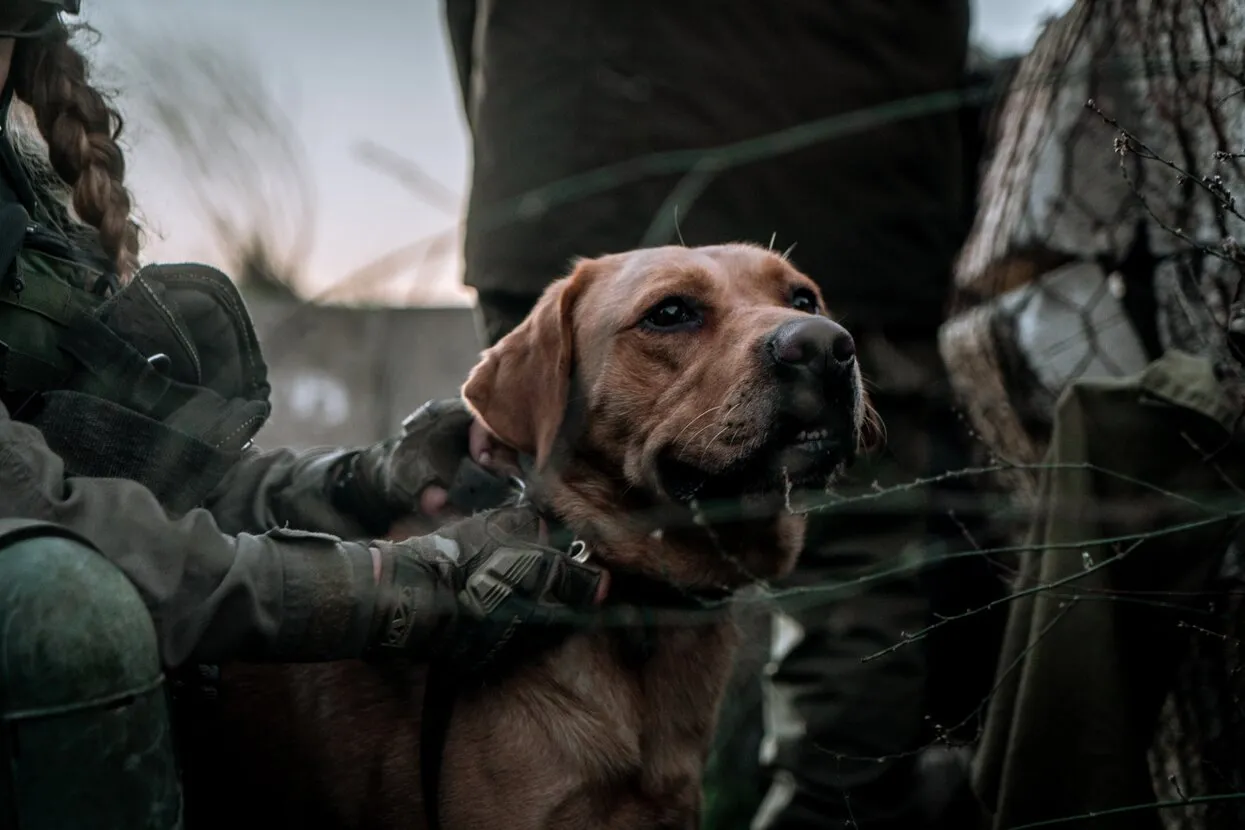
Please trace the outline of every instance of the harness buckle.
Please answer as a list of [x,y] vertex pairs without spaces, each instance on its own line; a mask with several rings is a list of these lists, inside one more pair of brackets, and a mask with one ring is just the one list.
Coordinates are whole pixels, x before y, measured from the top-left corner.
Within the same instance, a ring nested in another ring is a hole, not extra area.
[[571,560],[577,563],[582,564],[586,563],[590,558],[591,555],[586,543],[582,540],[577,539],[573,541],[568,549],[568,554]]
[[510,476],[510,483],[517,492],[517,505],[524,505],[527,501],[527,486],[524,480],[517,476]]

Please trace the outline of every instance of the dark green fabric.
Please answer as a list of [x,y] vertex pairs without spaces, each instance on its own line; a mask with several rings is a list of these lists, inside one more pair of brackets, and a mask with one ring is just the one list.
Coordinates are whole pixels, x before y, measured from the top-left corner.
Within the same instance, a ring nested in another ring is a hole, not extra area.
[[[176,515],[199,505],[235,462],[269,415],[267,376],[250,323],[236,290],[222,274],[200,266],[168,266],[142,270],[124,289],[106,302],[53,273],[26,271],[0,295],[0,331],[7,348],[3,389],[15,401],[37,393],[37,399],[14,414],[39,428],[73,474],[106,478],[125,478],[143,483]],[[190,325],[180,312],[179,299],[192,307],[196,301],[207,313]],[[161,354],[168,365],[157,368],[147,358]],[[154,350],[147,355],[135,345]],[[213,376],[203,377],[206,364]],[[200,355],[206,346],[215,353]]]
[[[16,264],[15,280],[6,282],[0,294],[0,340],[4,345],[4,359],[0,366],[0,389],[32,391],[55,387],[68,379],[73,369],[73,360],[57,348],[58,335],[64,325],[69,312],[64,293],[58,290],[62,286],[68,291],[63,279],[43,257],[21,253]],[[37,304],[38,311],[31,307],[31,301]]]
[[0,667],[0,826],[33,830],[61,828],[129,828],[167,830],[180,826],[180,799],[167,706],[153,622],[137,590],[103,556],[67,530],[37,522],[0,520],[0,630],[4,631]]
[[[0,199],[4,204],[4,247],[0,278],[0,400],[13,418],[37,426],[71,475],[129,479],[146,485],[173,514],[181,514],[201,503],[222,479],[269,415],[267,374],[251,322],[237,289],[223,274],[201,265],[149,267],[134,275],[122,290],[98,250],[98,240],[69,239],[67,211],[47,192],[35,189],[7,136],[0,136]],[[0,123],[4,123],[14,88],[8,84],[0,95]],[[13,242],[20,239],[21,248],[13,260]]]
[[[371,556],[364,545],[342,541],[364,534],[328,502],[319,451],[244,452],[268,414],[269,383],[259,344],[240,295],[223,273],[198,264],[145,267],[120,291],[94,263],[89,242],[84,251],[57,234],[58,206],[37,202],[7,141],[0,138],[0,199],[18,200],[43,228],[29,234],[0,302],[0,339],[60,370],[35,370],[0,386],[0,518],[38,518],[65,525],[86,536],[138,587],[159,633],[160,658],[173,669],[190,661],[238,658],[310,660],[356,657],[361,654],[375,596]],[[339,536],[297,532],[286,527],[334,531]]]
[[[1145,755],[1153,740],[1158,709],[1169,688],[1183,640],[1179,625],[1202,600],[1191,594],[1207,587],[1245,513],[1245,502],[1235,484],[1245,473],[1245,441],[1237,426],[1242,401],[1227,392],[1206,359],[1171,350],[1134,377],[1074,383],[1059,400],[1050,450],[1040,479],[1039,508],[1010,607],[996,695],[992,699],[975,764],[975,786],[997,829],[1152,803],[1156,800]],[[1157,811],[1148,809],[1098,817],[1085,825],[1098,830],[1159,828]]]
[[[652,221],[660,216],[670,231],[656,243],[676,243],[673,216],[687,245],[748,241],[784,248],[797,244],[791,256],[820,282],[835,313],[877,321],[930,324],[940,321],[947,290],[945,270],[959,243],[967,216],[960,116],[954,101],[946,111],[916,115],[900,113],[794,150],[785,140],[772,144],[772,153],[720,172],[697,197],[665,202],[703,150],[754,140],[785,130],[928,94],[955,93],[964,79],[969,17],[967,0],[783,0],[720,0],[709,6],[677,0],[511,0],[502,4],[449,0],[447,18],[473,143],[474,162],[465,233],[465,282],[478,290],[532,295],[569,270],[573,259],[639,247]],[[623,171],[630,160],[664,153],[665,163]],[[588,190],[563,196],[570,178]]]

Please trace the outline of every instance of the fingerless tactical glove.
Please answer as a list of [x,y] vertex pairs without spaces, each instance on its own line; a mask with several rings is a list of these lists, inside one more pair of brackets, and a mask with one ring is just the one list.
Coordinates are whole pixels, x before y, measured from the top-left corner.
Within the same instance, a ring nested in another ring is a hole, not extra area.
[[399,542],[375,542],[383,558],[376,617],[373,624],[372,656],[401,655],[422,661],[443,662],[459,670],[472,671],[494,662],[509,642],[564,631],[595,602],[604,575],[599,569],[575,561],[567,554],[538,543],[539,520],[531,507],[504,508],[460,521],[430,535]]
[[404,420],[401,435],[342,457],[329,475],[334,503],[343,511],[353,516],[375,535],[382,535],[394,520],[417,510],[420,494],[432,483],[447,488],[450,503],[468,513],[501,505],[510,493],[509,481],[484,469],[470,458],[468,432],[473,417],[460,398],[427,402]]

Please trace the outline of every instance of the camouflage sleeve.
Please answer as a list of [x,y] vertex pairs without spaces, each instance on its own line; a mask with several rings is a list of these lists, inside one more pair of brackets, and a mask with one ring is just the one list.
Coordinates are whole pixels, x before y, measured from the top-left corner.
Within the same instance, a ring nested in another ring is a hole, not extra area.
[[353,451],[339,448],[318,448],[304,451],[285,449],[249,452],[214,490],[204,505],[213,515],[223,531],[230,533],[260,533],[282,527],[329,534],[347,539],[366,539],[371,537],[359,522],[333,505],[327,489],[329,470],[338,460]]
[[164,662],[172,668],[189,661],[211,662],[232,659],[298,661],[344,659],[362,654],[375,616],[376,594],[371,551],[366,545],[343,541],[335,536],[282,529],[259,534],[226,534],[208,509],[197,509],[172,520],[148,489],[130,481],[66,476],[63,463],[34,428],[12,420],[0,404],[0,518],[32,518],[58,523],[87,537],[137,586],[154,619]]

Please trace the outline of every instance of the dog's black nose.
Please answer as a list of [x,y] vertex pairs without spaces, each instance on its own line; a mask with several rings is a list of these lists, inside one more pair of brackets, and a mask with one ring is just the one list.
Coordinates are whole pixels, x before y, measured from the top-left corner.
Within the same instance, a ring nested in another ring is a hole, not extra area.
[[780,326],[771,333],[767,341],[769,354],[778,366],[797,371],[802,369],[824,377],[850,366],[856,355],[856,346],[852,337],[846,329],[825,317],[819,316],[810,316],[790,321]]

